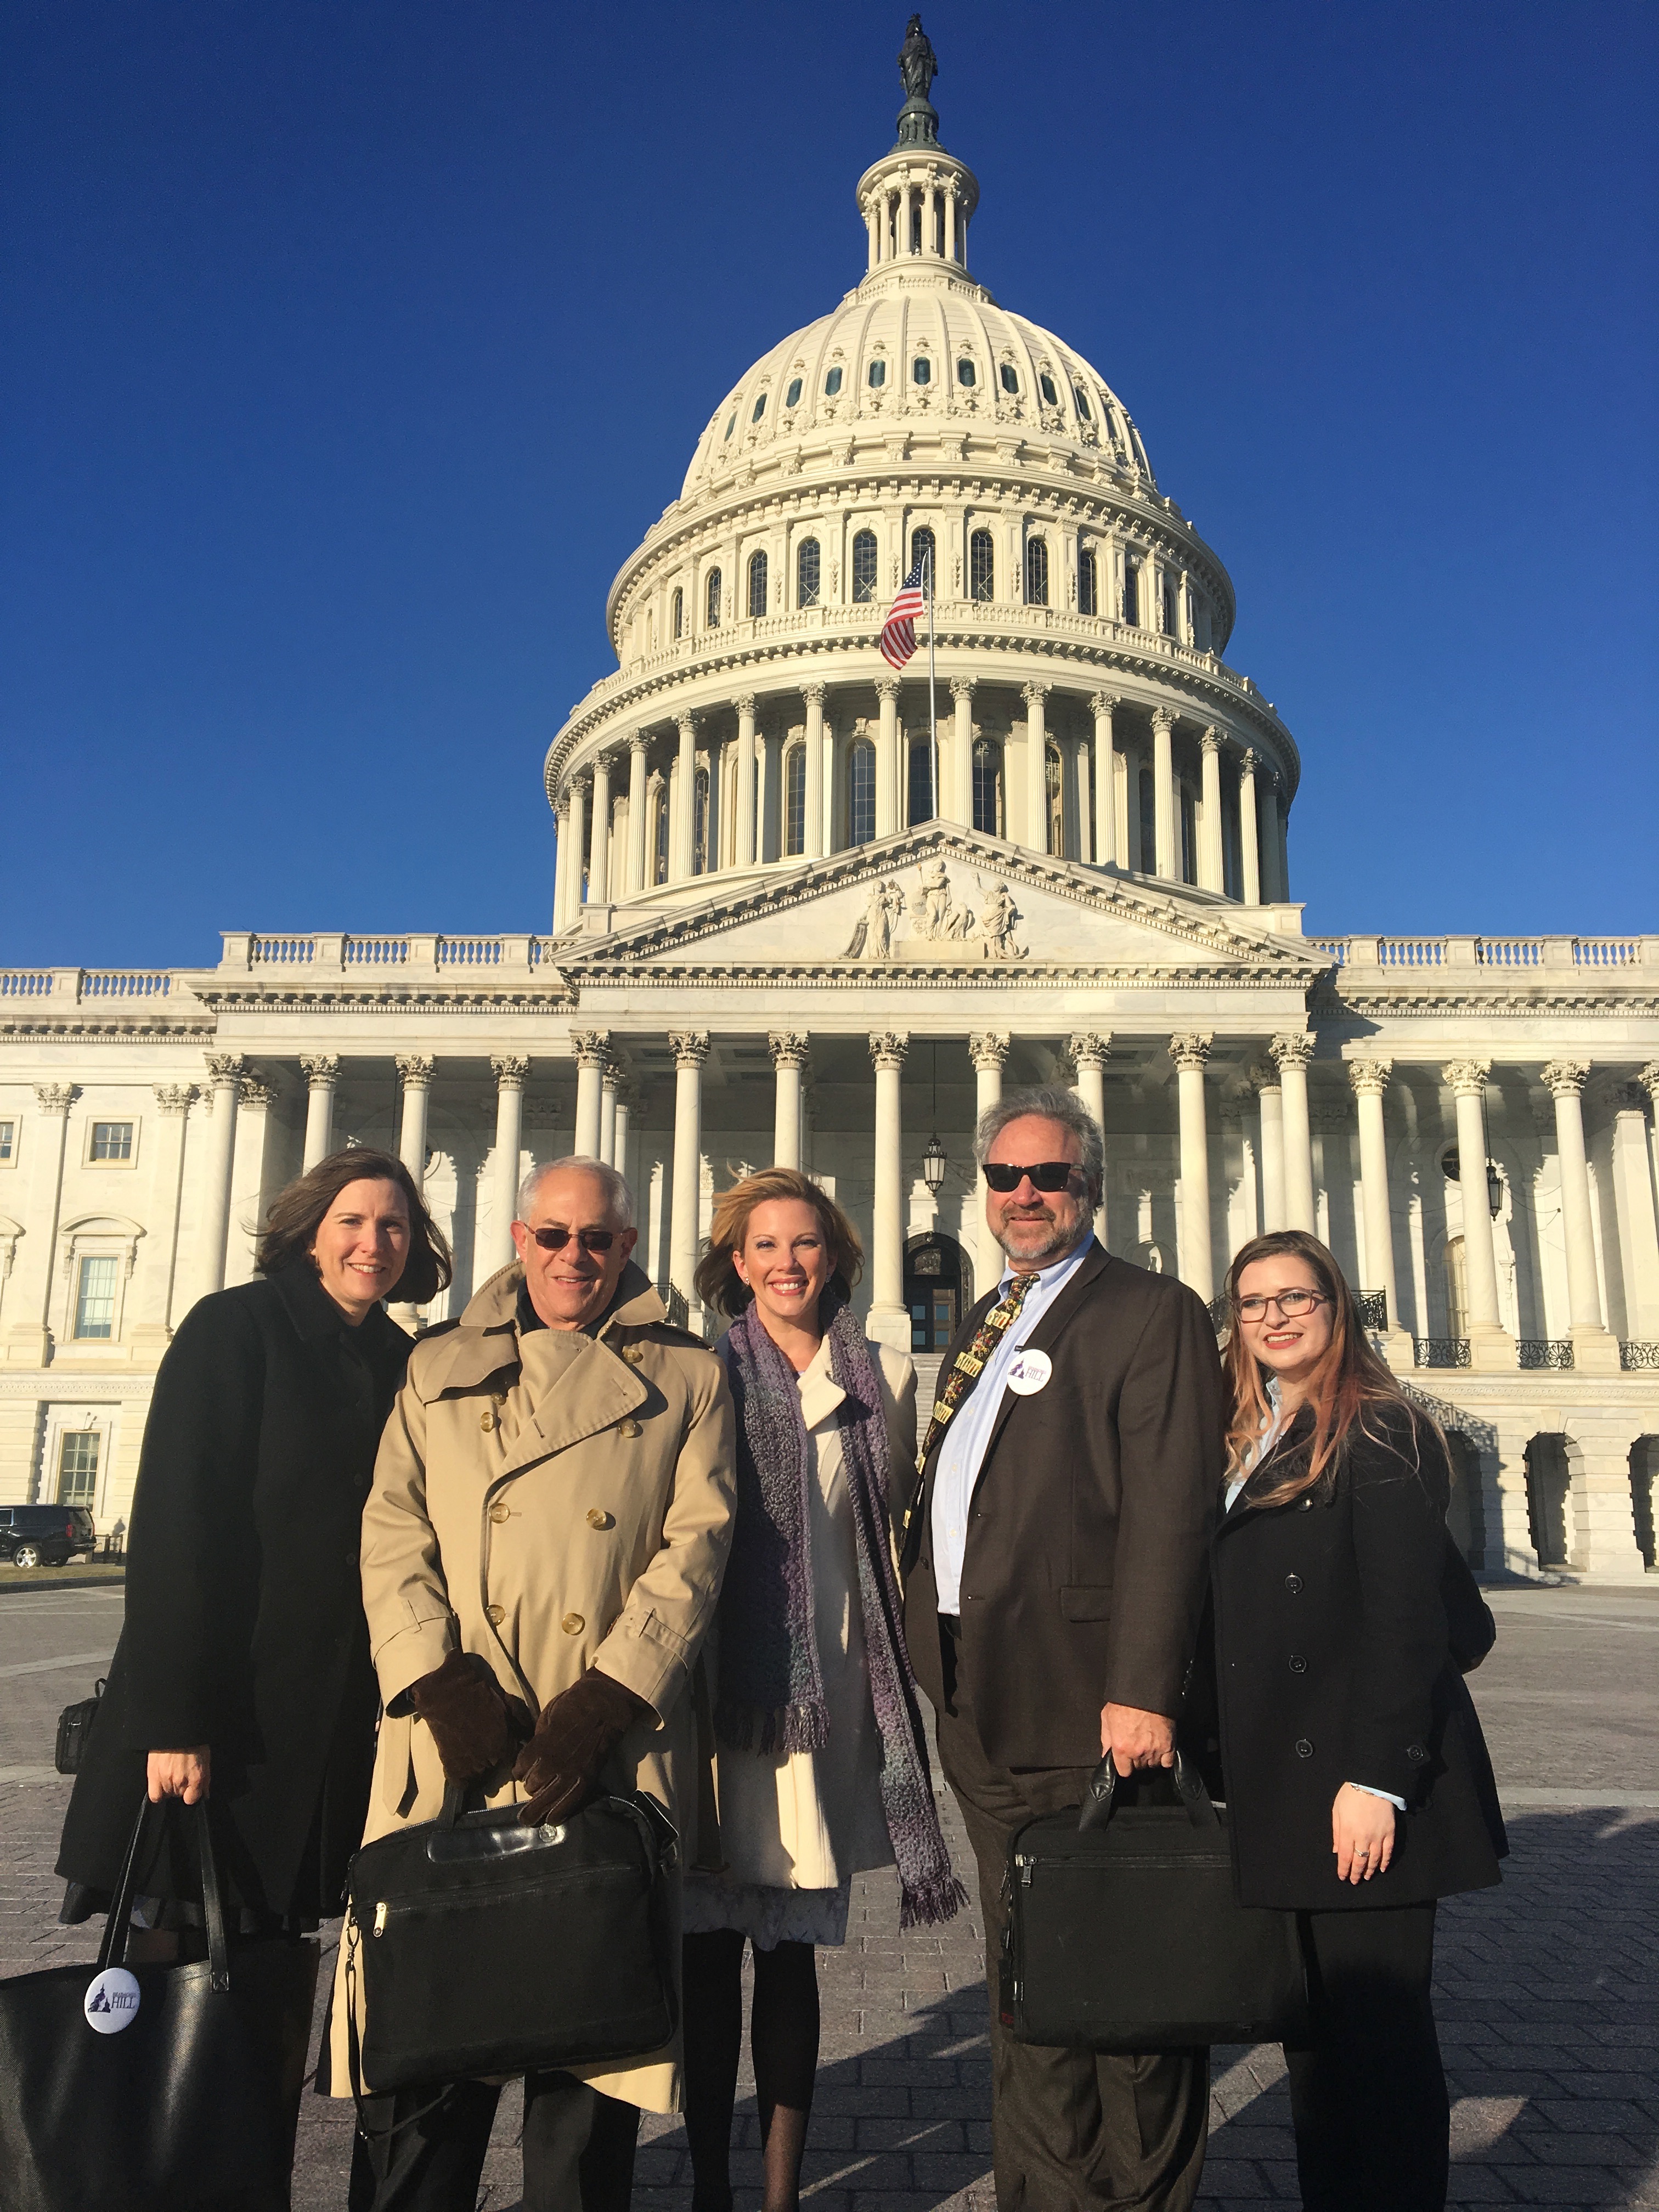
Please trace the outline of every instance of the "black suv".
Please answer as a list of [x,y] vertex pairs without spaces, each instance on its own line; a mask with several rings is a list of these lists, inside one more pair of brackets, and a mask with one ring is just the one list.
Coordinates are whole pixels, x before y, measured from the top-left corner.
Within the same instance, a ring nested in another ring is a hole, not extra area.
[[91,1555],[96,1547],[96,1530],[91,1512],[86,1507],[43,1504],[0,1505],[0,1559],[24,1568],[42,1565],[62,1566],[76,1554]]

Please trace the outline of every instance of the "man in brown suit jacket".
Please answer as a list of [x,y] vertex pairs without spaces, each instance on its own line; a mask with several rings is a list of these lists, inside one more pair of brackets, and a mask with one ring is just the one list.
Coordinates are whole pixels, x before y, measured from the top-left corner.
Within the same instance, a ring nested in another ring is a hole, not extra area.
[[1207,2052],[1131,2057],[1018,2044],[1001,2030],[996,1996],[1009,1840],[1027,1820],[1080,1802],[1090,1771],[1109,1749],[1121,1773],[1173,1764],[1175,1715],[1199,1622],[1209,1522],[1222,1468],[1223,1395],[1214,1333],[1204,1305],[1188,1287],[1109,1255],[1091,1231],[1103,1168],[1103,1132],[1070,1091],[1047,1088],[1007,1097],[981,1118],[975,1153],[988,1174],[987,1220],[1007,1261],[1000,1283],[966,1317],[939,1371],[942,1397],[958,1356],[992,1316],[983,1371],[929,1443],[904,1549],[907,1638],[917,1679],[937,1707],[940,1758],[977,1859],[990,1996],[994,2174],[1001,2212],[1073,2212],[1092,2206],[1185,2212],[1196,2193],[1206,2138]]

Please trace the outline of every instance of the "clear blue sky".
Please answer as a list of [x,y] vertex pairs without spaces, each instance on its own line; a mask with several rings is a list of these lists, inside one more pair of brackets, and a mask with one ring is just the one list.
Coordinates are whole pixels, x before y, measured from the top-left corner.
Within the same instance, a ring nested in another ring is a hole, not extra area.
[[[601,610],[615,568],[671,497],[709,411],[748,362],[857,281],[865,253],[853,182],[891,139],[904,6],[574,8],[544,0],[12,1],[0,31],[4,564],[0,580],[0,962],[191,964],[216,959],[221,927],[532,929],[549,914],[553,836],[538,778],[547,738],[609,660]],[[1656,929],[1656,135],[1659,14],[1651,4],[1408,4],[1322,0],[1012,10],[975,3],[928,9],[944,137],[981,179],[972,259],[996,296],[1079,345],[1136,415],[1160,478],[1230,565],[1241,614],[1227,657],[1277,702],[1303,749],[1291,875],[1318,931]]]

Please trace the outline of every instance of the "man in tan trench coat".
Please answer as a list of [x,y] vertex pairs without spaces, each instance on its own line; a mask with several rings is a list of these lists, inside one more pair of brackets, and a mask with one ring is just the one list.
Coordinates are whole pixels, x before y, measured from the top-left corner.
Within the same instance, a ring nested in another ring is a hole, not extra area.
[[[556,1162],[526,1179],[513,1235],[521,1259],[483,1285],[459,1321],[420,1340],[381,1443],[362,1536],[363,1598],[385,1710],[365,1841],[438,1815],[448,1776],[493,1806],[521,1802],[534,1819],[556,1819],[599,1786],[649,1791],[677,1821],[696,1808],[696,1729],[689,1686],[699,1643],[713,1619],[728,1547],[734,1496],[732,1410],[720,1362],[696,1340],[668,1324],[663,1302],[632,1261],[631,1200],[621,1176],[594,1161]],[[524,2139],[526,2212],[624,2212],[630,2190],[638,2108],[678,2109],[678,2044],[622,2067],[529,2076]],[[368,2097],[352,2179],[350,2212],[471,2212],[499,2092],[495,2084],[462,2082],[421,2119],[400,2127],[436,2090]],[[346,2093],[343,1976],[337,1983],[330,2081]]]

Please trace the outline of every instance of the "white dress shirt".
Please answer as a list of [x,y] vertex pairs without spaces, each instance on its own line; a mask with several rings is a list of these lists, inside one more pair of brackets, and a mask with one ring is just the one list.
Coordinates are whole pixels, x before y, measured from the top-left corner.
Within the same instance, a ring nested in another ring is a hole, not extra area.
[[[1003,1334],[978,1381],[953,1417],[939,1449],[933,1491],[931,1526],[939,1612],[951,1616],[960,1613],[961,1583],[970,1502],[1004,1393],[1009,1368],[1028,1343],[1037,1324],[1096,1245],[1092,1231],[1075,1250],[1038,1273],[1013,1323]],[[995,1302],[999,1304],[1014,1279],[1012,1267],[1004,1267]],[[941,1389],[950,1371],[943,1369],[939,1382]]]

